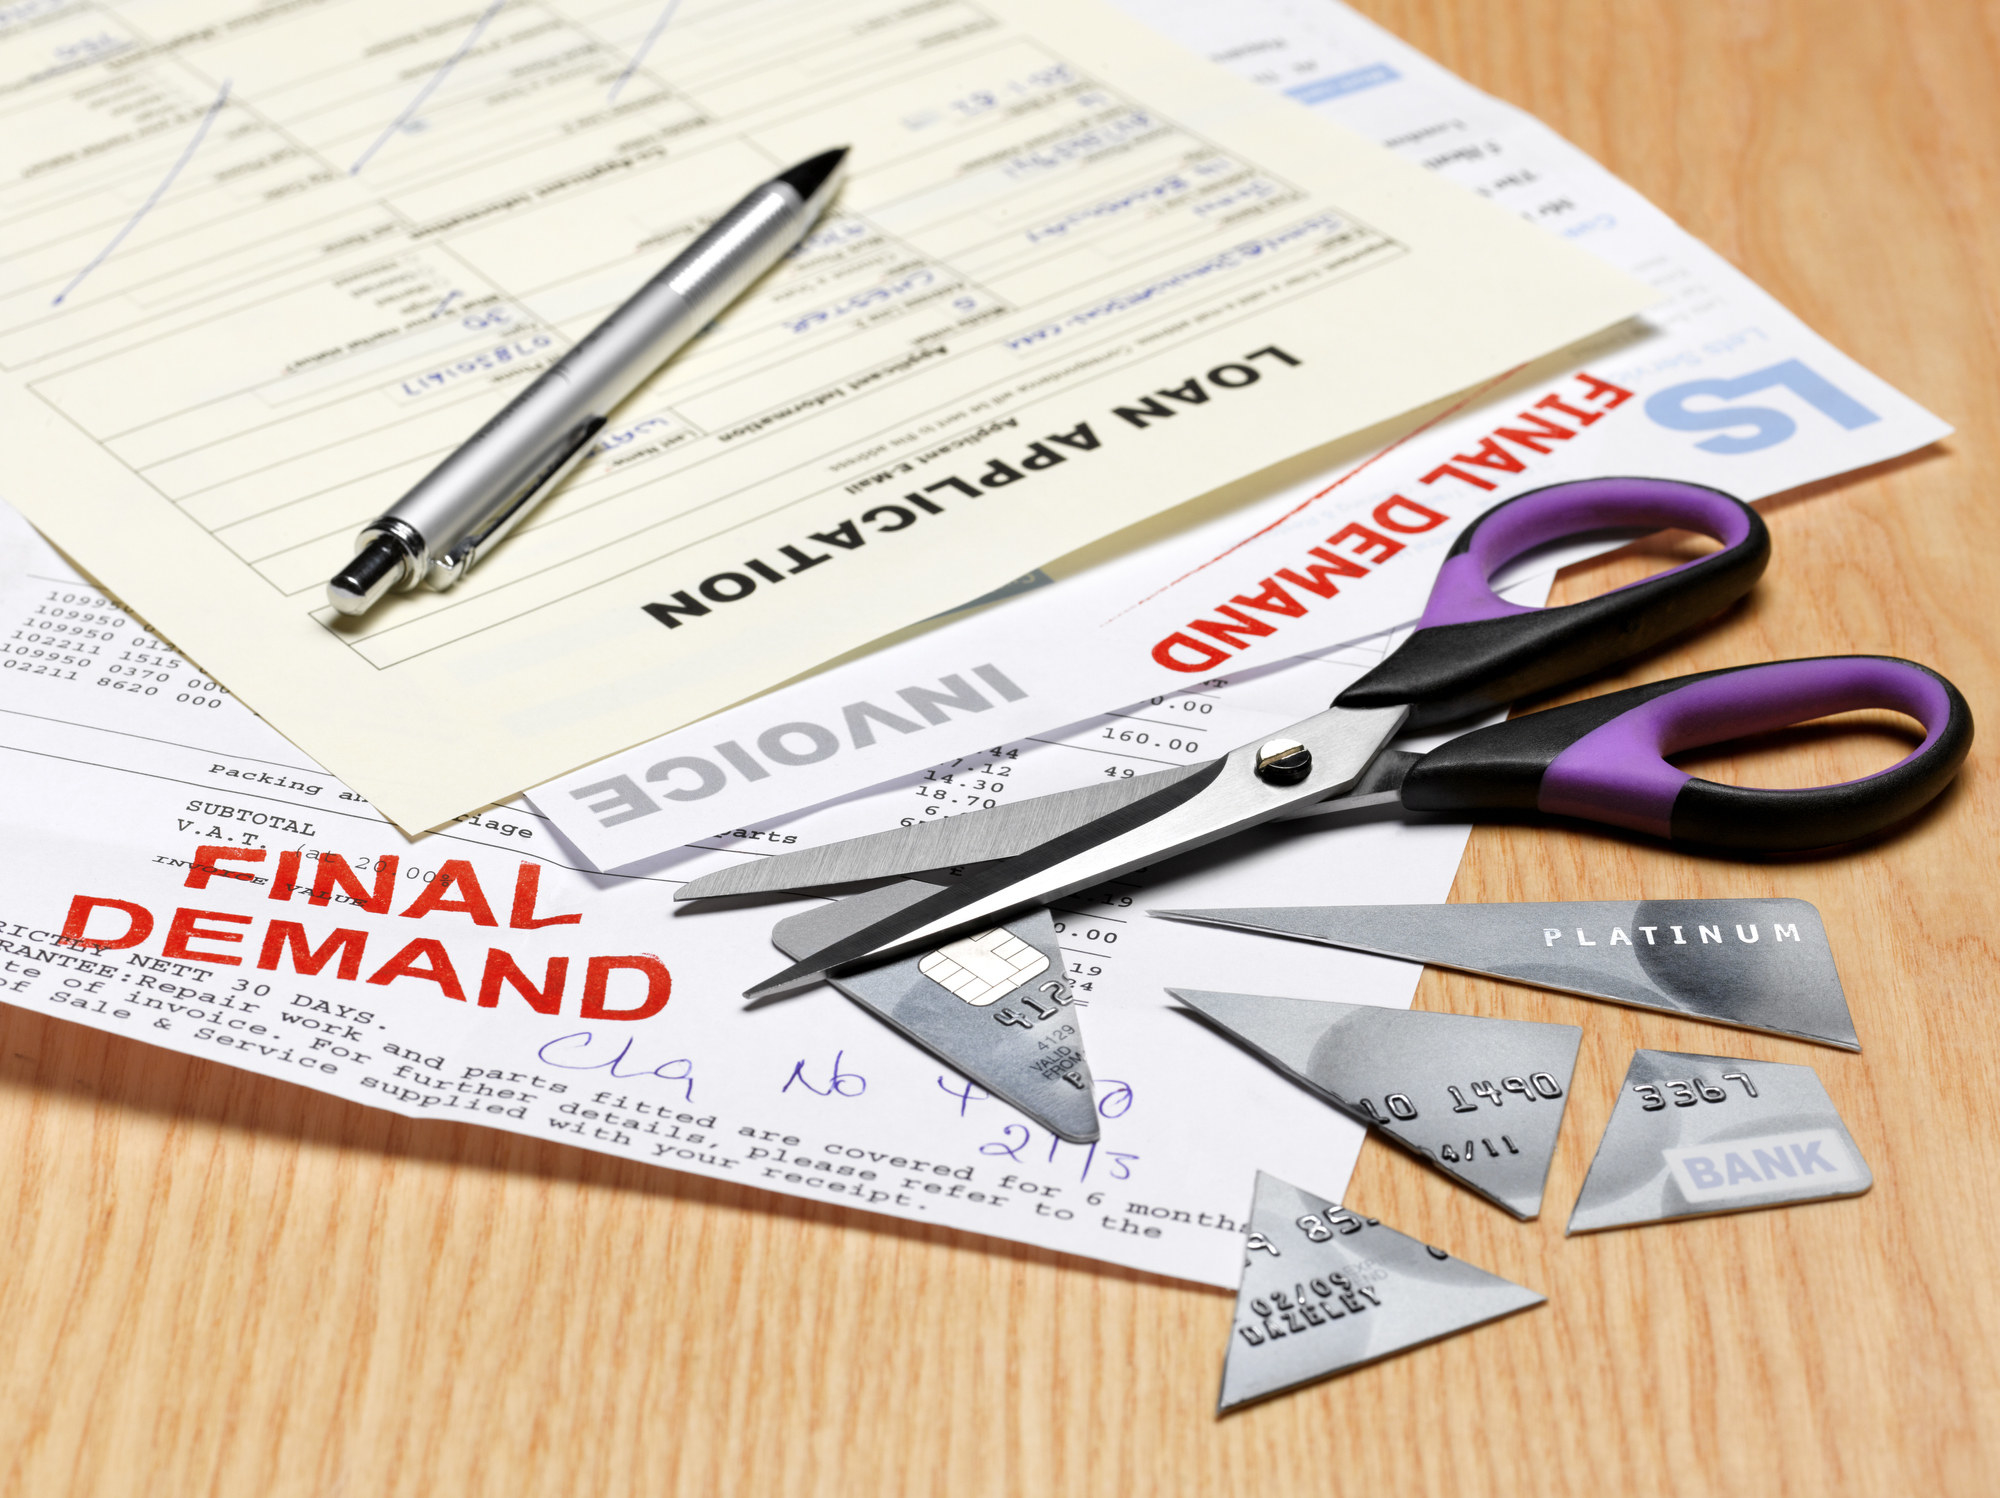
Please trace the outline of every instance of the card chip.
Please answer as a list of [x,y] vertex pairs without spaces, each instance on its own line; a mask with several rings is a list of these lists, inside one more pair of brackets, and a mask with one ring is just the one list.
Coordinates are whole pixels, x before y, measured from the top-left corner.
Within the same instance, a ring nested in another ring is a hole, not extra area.
[[1003,928],[995,928],[952,943],[923,957],[918,966],[923,974],[969,1004],[982,1006],[991,1004],[1050,967],[1050,960],[1033,946]]

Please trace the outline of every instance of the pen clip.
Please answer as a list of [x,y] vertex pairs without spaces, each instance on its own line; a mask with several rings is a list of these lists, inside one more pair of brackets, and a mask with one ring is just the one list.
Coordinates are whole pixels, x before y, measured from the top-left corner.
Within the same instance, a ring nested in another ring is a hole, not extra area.
[[593,440],[606,423],[606,416],[595,413],[576,424],[549,446],[535,466],[530,477],[521,484],[474,529],[449,550],[431,560],[424,579],[433,590],[443,591],[456,584],[483,554],[486,547],[504,537],[518,520],[588,454]]

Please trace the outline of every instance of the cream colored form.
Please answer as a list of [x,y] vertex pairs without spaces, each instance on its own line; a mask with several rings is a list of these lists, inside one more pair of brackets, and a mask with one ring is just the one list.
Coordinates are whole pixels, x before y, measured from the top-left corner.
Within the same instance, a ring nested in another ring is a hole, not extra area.
[[[406,830],[420,830],[738,701],[1147,516],[1605,328],[1653,299],[1642,285],[1360,139],[1231,77],[1091,0],[701,0],[640,4],[337,0],[260,9],[209,0],[17,0],[0,6],[0,492],[127,605]],[[619,410],[587,465],[454,592],[398,594],[359,622],[333,616],[322,590],[359,530],[742,193],[783,165],[845,142],[855,169],[841,199],[800,251]]]

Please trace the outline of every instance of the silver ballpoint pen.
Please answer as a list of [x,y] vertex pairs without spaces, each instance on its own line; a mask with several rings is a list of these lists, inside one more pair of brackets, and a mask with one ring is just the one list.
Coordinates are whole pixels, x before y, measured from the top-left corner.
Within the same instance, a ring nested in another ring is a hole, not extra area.
[[392,589],[449,588],[582,460],[615,406],[801,240],[839,186],[848,148],[842,147],[804,161],[757,187],[383,514],[360,532],[357,555],[326,586],[332,606],[345,615],[362,615]]

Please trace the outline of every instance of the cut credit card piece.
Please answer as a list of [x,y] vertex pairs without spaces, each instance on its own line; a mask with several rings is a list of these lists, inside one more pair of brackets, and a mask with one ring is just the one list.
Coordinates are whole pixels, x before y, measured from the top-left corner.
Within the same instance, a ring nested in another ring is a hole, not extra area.
[[1357,1120],[1371,1126],[1524,1221],[1538,1214],[1582,1033],[1574,1026],[1404,1010],[1317,1000],[1172,989],[1168,992],[1264,1060]]
[[1376,1360],[1542,1303],[1545,1297],[1260,1171],[1250,1216],[1245,1262],[1223,1374],[1218,1413]]
[[[998,927],[949,942],[939,948],[832,978],[832,986],[974,1083],[1067,1141],[1090,1144],[1100,1137],[1095,1095],[1078,1017],[1049,911],[1035,908]],[[892,886],[794,915],[773,928],[773,942],[790,957],[818,949],[830,924],[853,917],[853,903],[908,898],[903,886]]]
[[1859,1051],[1860,1047],[1822,922],[1815,907],[1801,899],[1753,899],[1356,906],[1153,911],[1158,916],[1300,938]]
[[1872,1185],[1872,1175],[1816,1073],[1808,1066],[1640,1049],[1635,1053],[1567,1228],[1570,1234],[1862,1194]]

